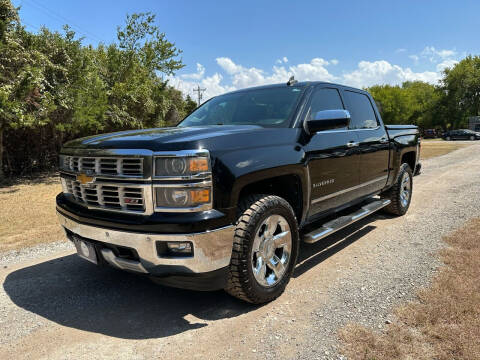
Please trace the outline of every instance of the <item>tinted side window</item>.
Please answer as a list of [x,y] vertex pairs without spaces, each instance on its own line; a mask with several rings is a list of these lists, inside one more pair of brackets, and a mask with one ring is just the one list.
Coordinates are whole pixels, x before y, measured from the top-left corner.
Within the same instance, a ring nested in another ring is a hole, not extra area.
[[344,93],[347,107],[350,112],[351,116],[350,128],[352,129],[373,128],[377,127],[378,123],[373,108],[369,99],[366,95],[346,90]]
[[333,88],[321,88],[316,90],[312,96],[310,107],[309,115],[310,119],[313,119],[316,113],[323,110],[333,110],[344,109],[342,101],[339,94],[338,90]]

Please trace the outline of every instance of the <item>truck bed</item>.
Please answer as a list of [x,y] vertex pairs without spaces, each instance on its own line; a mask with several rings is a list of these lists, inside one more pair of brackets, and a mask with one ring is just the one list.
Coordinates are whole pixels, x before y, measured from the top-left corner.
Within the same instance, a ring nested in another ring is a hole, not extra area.
[[415,135],[419,133],[418,127],[414,125],[385,125],[388,134],[391,139],[395,138],[399,136],[411,135]]

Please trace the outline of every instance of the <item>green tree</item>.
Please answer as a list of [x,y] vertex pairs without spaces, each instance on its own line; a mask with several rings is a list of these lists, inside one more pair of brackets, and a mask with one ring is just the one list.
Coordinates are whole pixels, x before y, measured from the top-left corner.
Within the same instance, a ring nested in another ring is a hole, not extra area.
[[367,89],[371,94],[377,103],[380,110],[383,121],[387,124],[403,124],[411,115],[411,108],[410,99],[407,93],[400,86],[382,85],[376,85]]
[[434,127],[436,120],[433,115],[433,111],[441,96],[441,92],[433,85],[419,81],[405,82],[401,86],[381,85],[372,86],[368,90],[372,95],[377,103],[383,119],[386,124],[400,124],[409,123],[417,125],[423,128],[427,128]]
[[444,77],[442,81],[442,89],[446,97],[444,104],[448,109],[448,113],[452,116],[451,121],[452,127],[465,127],[468,116],[475,116],[480,115],[480,56],[468,56],[453,67],[444,71]]
[[30,51],[29,46],[31,38],[24,30],[20,24],[18,14],[18,9],[14,8],[9,0],[0,0],[0,180],[4,177],[4,166],[3,161],[5,154],[4,134],[7,129],[25,126],[33,126],[46,114],[51,98],[44,91],[44,81],[42,69],[44,58],[41,53]]
[[409,123],[417,125],[423,129],[436,127],[435,118],[432,116],[433,110],[437,103],[441,94],[436,87],[428,83],[420,81],[415,81],[411,82],[405,82],[402,84],[402,88],[406,93],[408,99],[409,117],[405,120]]
[[181,52],[155,24],[155,16],[149,13],[134,14],[127,16],[125,25],[117,29],[118,42],[110,44],[100,44],[96,47],[83,45],[82,40],[66,25],[61,33],[42,28],[37,34],[26,32],[18,19],[18,11],[9,0],[0,0],[0,178],[6,168],[11,173],[52,168],[55,164],[58,151],[64,141],[77,137],[127,129],[174,125],[193,109],[191,99],[184,100],[181,92],[171,87],[163,77],[171,75],[184,66],[180,58]]
[[185,100],[185,116],[189,114],[194,111],[197,107],[197,102],[196,102],[192,99],[190,95],[187,95],[187,96]]

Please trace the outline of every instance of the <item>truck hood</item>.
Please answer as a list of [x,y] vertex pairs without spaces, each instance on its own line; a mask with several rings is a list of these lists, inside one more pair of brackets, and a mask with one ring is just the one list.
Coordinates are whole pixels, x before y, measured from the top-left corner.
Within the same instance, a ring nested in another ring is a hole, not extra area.
[[104,134],[87,137],[67,142],[63,147],[68,148],[101,149],[145,149],[153,151],[170,151],[202,148],[216,150],[221,150],[260,146],[270,146],[282,143],[292,143],[296,142],[297,129],[287,128],[267,128],[251,125],[214,125],[216,126],[193,127],[183,127],[163,128],[136,130]]

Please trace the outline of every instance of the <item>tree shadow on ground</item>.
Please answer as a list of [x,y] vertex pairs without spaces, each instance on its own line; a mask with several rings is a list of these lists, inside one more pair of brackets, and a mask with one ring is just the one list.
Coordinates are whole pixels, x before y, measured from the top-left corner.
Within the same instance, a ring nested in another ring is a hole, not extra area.
[[27,175],[14,177],[10,177],[0,180],[0,189],[5,189],[13,186],[22,185],[31,185],[42,184],[47,185],[56,184],[60,184],[59,175],[57,172],[50,171],[52,172],[45,172],[37,173],[33,175]]
[[[98,268],[74,255],[70,255],[18,270],[8,275],[4,283],[4,289],[14,303],[20,307],[62,325],[115,337],[129,339],[143,339],[164,337],[206,326],[202,320],[215,320],[234,317],[255,309],[257,307],[242,302],[231,297],[222,291],[210,292],[197,292],[165,287],[154,284],[147,278],[105,267]],[[188,315],[193,315],[188,320],[184,317]]]

